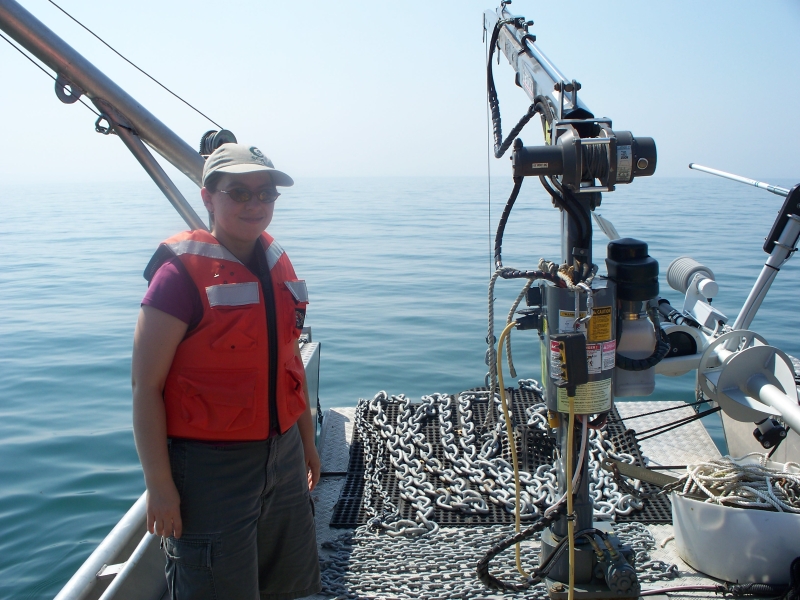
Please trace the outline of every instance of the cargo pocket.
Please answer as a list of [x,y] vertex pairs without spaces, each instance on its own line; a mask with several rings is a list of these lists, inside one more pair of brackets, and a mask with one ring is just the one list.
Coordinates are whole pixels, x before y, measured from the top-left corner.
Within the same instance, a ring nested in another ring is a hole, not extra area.
[[287,407],[292,418],[297,417],[305,411],[306,407],[305,395],[303,391],[303,383],[305,379],[305,371],[301,360],[294,354],[285,366],[287,402]]
[[188,425],[208,431],[222,432],[239,430],[251,426],[255,421],[256,414],[255,399],[255,391],[257,376],[257,370],[184,369],[176,379],[181,391],[181,417]]
[[200,600],[217,600],[212,569],[212,556],[213,542],[211,536],[192,536],[187,534],[178,539],[171,537],[163,538],[163,548],[167,560],[165,570],[170,600],[179,600],[183,598],[190,598]]

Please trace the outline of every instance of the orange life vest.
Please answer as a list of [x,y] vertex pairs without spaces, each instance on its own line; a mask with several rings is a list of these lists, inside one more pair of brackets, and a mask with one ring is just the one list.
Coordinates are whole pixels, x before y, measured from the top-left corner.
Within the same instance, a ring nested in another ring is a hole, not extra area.
[[[162,243],[145,271],[148,281],[165,260],[177,255],[197,287],[203,306],[203,318],[178,346],[165,385],[163,395],[165,404],[168,436],[205,440],[263,440],[270,435],[269,386],[270,362],[266,310],[260,280],[207,231],[184,231]],[[302,361],[294,354],[294,345],[301,332],[307,299],[305,282],[297,278],[288,257],[278,243],[265,232],[259,240],[266,254],[275,302],[277,345],[276,407],[280,432],[285,432],[293,425],[306,408],[303,386],[305,375]]]

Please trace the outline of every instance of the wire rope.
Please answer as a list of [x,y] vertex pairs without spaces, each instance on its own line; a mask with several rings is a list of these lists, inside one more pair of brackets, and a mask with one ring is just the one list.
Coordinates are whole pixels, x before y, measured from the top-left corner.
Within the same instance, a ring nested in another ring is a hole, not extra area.
[[168,88],[163,84],[131,61],[114,48],[85,25],[52,0],[47,0],[54,6],[72,20],[102,43],[113,52],[125,61],[180,101],[206,119],[217,127],[222,129],[222,126],[202,112],[180,96]]
[[[53,75],[17,46],[8,38],[4,35],[0,33],[0,36],[11,46],[54,81],[58,80]],[[77,100],[97,116],[101,117],[103,116],[80,98]]]

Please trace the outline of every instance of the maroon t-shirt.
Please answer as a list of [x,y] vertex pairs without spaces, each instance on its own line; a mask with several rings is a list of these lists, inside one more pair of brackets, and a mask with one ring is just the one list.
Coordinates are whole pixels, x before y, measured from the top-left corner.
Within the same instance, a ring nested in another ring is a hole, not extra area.
[[203,314],[203,305],[197,289],[188,272],[178,257],[173,257],[160,266],[154,275],[141,304],[150,306],[177,318],[188,325],[188,331],[194,329],[201,321]]

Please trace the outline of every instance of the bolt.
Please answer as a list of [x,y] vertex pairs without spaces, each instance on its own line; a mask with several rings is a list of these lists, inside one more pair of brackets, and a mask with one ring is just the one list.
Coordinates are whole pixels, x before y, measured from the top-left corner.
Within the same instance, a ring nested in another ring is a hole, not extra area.
[[553,593],[559,593],[564,591],[564,586],[562,583],[558,582],[551,585],[550,590]]

